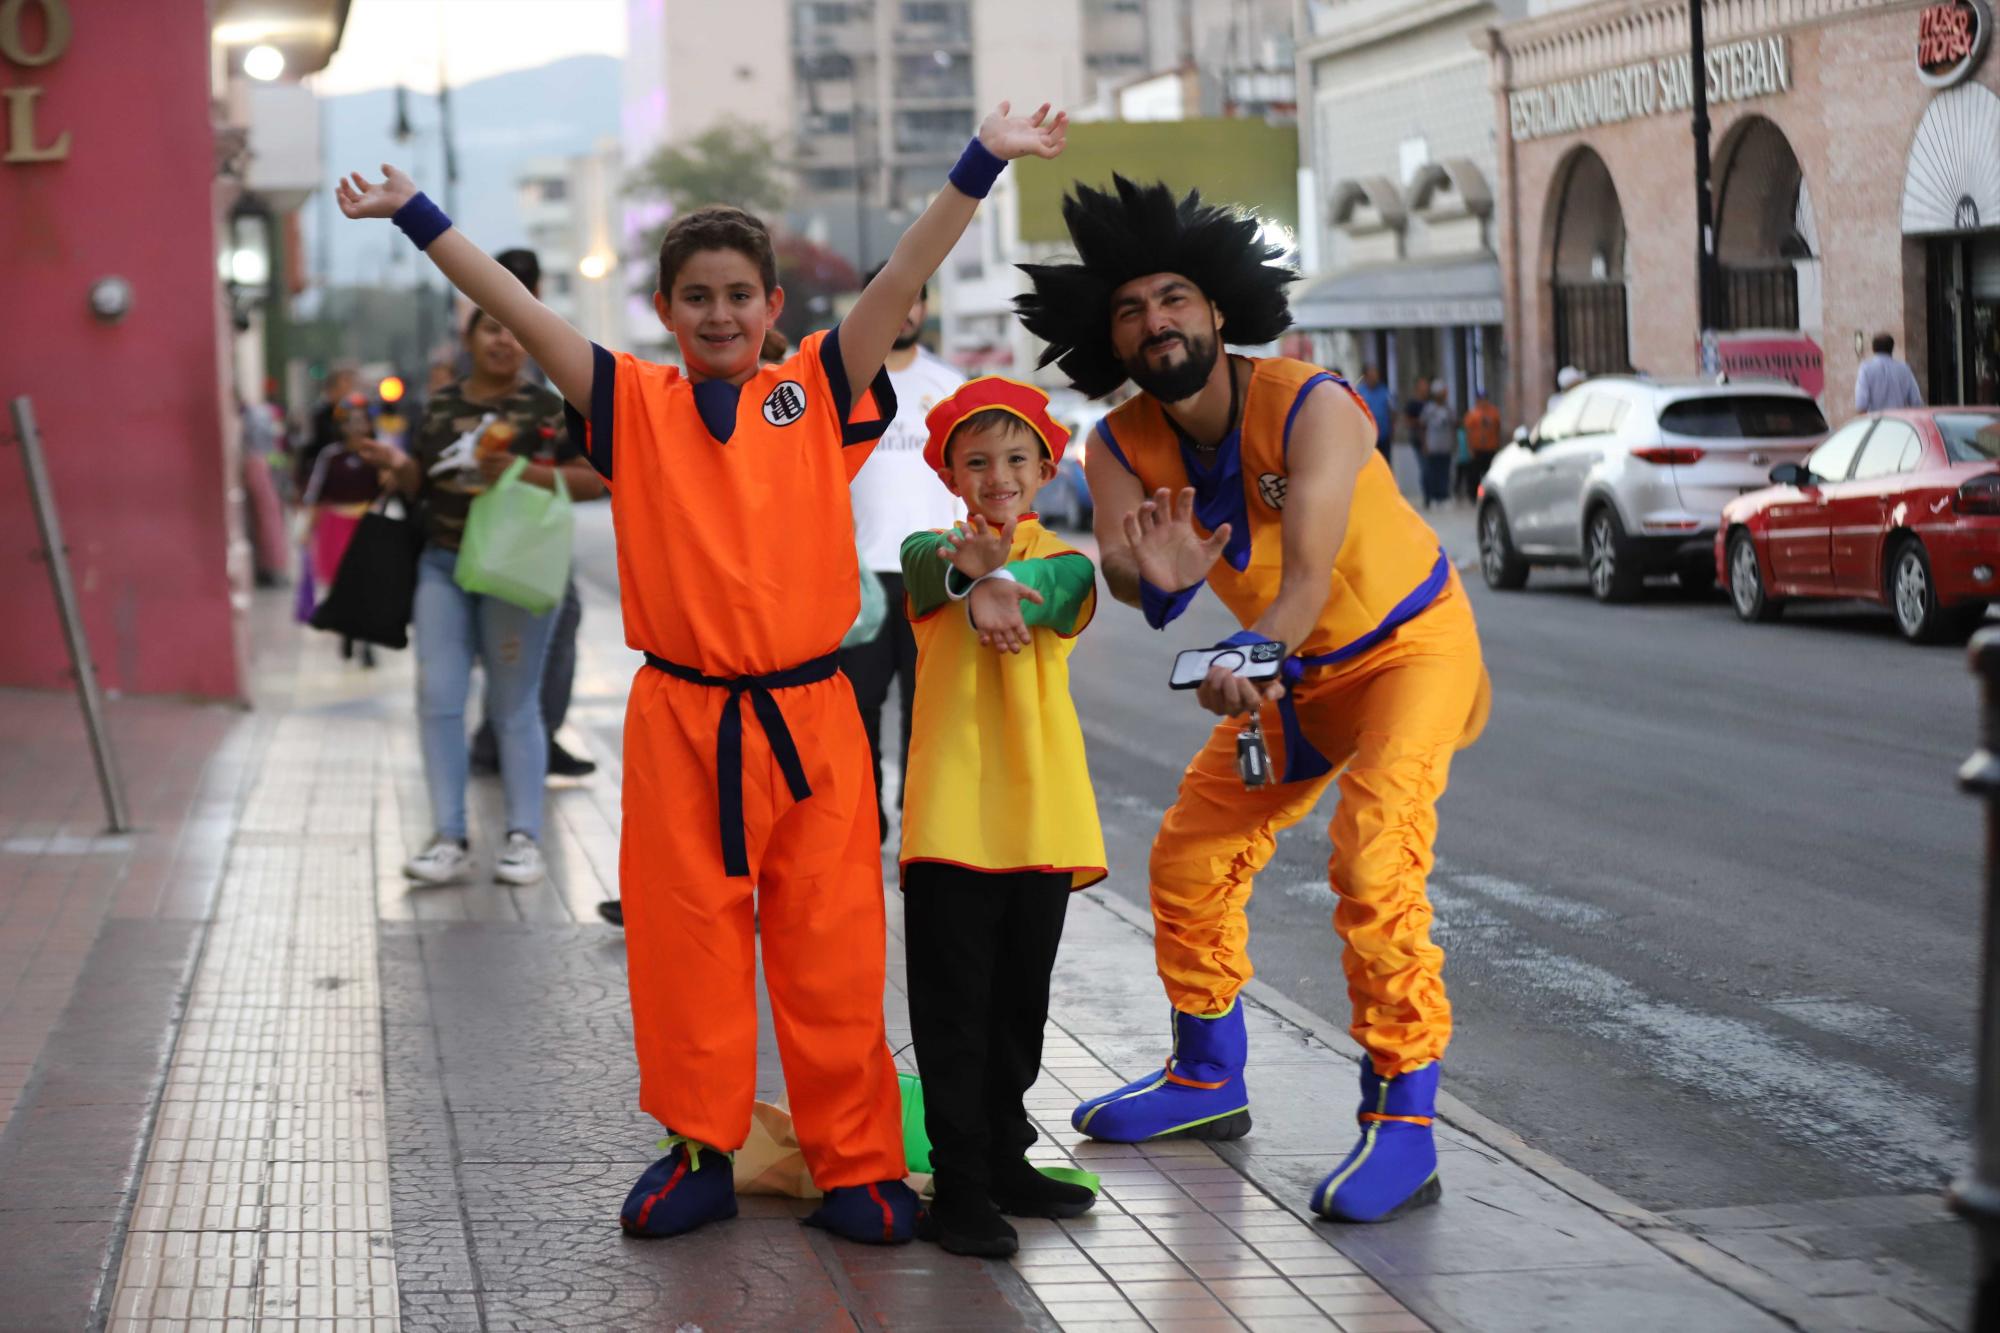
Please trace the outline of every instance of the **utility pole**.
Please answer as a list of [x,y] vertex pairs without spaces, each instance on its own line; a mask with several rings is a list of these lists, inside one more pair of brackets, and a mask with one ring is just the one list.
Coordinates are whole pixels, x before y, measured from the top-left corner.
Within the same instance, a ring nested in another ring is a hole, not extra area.
[[[434,303],[429,289],[427,264],[420,259],[416,265],[417,336],[417,361],[427,362],[433,342],[432,325]],[[399,145],[408,145],[417,135],[410,119],[408,89],[400,82],[395,89],[395,123],[391,133]]]
[[1710,362],[1709,350],[1719,317],[1710,159],[1710,139],[1702,0],[1689,0],[1691,47],[1690,73],[1693,115],[1692,128],[1694,142],[1697,221],[1697,289],[1703,375],[1713,375],[1718,368]]

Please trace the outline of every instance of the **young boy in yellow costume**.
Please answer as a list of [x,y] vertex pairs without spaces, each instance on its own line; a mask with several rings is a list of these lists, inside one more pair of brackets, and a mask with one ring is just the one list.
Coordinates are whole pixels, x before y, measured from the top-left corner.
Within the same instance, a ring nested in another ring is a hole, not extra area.
[[1052,970],[1071,891],[1103,879],[1105,857],[1080,727],[1069,692],[1067,658],[1096,605],[1092,561],[1040,526],[1032,511],[1036,493],[1053,478],[1069,434],[1049,416],[1047,395],[1015,380],[987,376],[968,383],[930,410],[926,460],[968,507],[969,519],[949,532],[916,532],[901,548],[908,602],[918,653],[901,854],[910,1013],[932,1153],[935,1196],[916,1233],[954,1253],[998,1257],[1016,1252],[1018,1236],[1002,1215],[1075,1216],[1092,1206],[1092,1190],[1045,1177],[1023,1158],[1037,1137],[1022,1098],[1038,1077]]
[[[1034,288],[1017,301],[1022,321],[1081,392],[1099,398],[1133,379],[1144,392],[1103,418],[1086,460],[1107,587],[1163,630],[1208,581],[1245,628],[1226,643],[1282,642],[1289,653],[1282,682],[1254,683],[1217,667],[1199,687],[1200,704],[1224,718],[1190,766],[1155,842],[1149,866],[1158,969],[1173,1007],[1174,1046],[1164,1070],[1078,1107],[1072,1123],[1096,1138],[1126,1143],[1181,1134],[1225,1140],[1248,1132],[1247,1035],[1238,992],[1251,976],[1245,908],[1255,873],[1272,857],[1277,834],[1309,813],[1329,786],[1338,785],[1330,873],[1355,1037],[1363,1048],[1359,1143],[1313,1192],[1312,1208],[1334,1221],[1378,1221],[1440,1197],[1431,1124],[1450,1019],[1425,886],[1450,758],[1483,728],[1490,693],[1467,598],[1435,535],[1402,498],[1380,454],[1370,413],[1343,380],[1297,360],[1223,355],[1223,341],[1249,346],[1274,340],[1290,325],[1285,288],[1296,277],[1259,238],[1257,219],[1117,178],[1113,194],[1079,187],[1063,208],[1080,263],[1025,266]],[[1278,782],[1248,788],[1235,764],[1239,738],[1253,713],[1270,739]]]

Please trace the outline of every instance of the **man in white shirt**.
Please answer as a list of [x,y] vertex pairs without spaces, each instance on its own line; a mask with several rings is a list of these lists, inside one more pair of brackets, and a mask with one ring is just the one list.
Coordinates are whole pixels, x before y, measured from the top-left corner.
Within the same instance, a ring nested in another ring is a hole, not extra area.
[[923,460],[928,410],[964,381],[962,375],[918,344],[927,315],[927,285],[900,329],[885,363],[897,400],[896,416],[851,484],[850,493],[861,564],[881,581],[890,609],[876,638],[839,652],[841,670],[851,681],[867,730],[874,761],[882,835],[886,841],[887,825],[881,794],[881,715],[892,679],[897,683],[902,713],[899,766],[907,763],[916,658],[915,640],[906,614],[900,552],[903,540],[915,531],[946,528],[964,515],[964,508]]
[[1913,374],[1907,364],[1893,357],[1894,337],[1883,332],[1873,339],[1871,356],[1860,365],[1856,378],[1855,405],[1859,413],[1923,406],[1923,400]]

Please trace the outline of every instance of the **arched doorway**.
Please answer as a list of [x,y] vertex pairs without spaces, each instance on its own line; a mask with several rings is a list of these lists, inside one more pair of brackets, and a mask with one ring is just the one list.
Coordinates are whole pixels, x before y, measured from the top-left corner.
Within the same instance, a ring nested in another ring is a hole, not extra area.
[[1939,93],[1928,106],[1918,126],[1907,160],[1902,213],[1903,234],[1922,243],[1926,270],[1928,398],[1932,403],[2000,405],[2000,96],[1978,83],[1966,82]]
[[1716,177],[1716,242],[1721,288],[1717,327],[1729,330],[1756,329],[1795,330],[1820,326],[1817,274],[1818,238],[1811,200],[1800,165],[1783,131],[1766,117],[1752,116],[1731,129],[1718,154]]
[[1595,151],[1580,146],[1558,171],[1553,188],[1551,274],[1556,365],[1574,366],[1592,375],[1631,370],[1626,273],[1626,233],[1621,204],[1608,169]]

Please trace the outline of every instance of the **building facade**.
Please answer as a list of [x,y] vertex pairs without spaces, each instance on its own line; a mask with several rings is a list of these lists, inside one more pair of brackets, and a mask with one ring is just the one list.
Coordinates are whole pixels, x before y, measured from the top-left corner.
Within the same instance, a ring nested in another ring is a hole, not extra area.
[[529,242],[543,269],[541,300],[596,343],[607,346],[625,345],[621,320],[625,295],[619,261],[622,230],[622,156],[618,144],[605,142],[593,153],[529,159],[516,178],[520,214]]
[[1813,390],[1835,424],[1852,413],[1855,372],[1876,334],[1891,334],[1932,402],[2000,402],[2000,64],[1988,55],[1993,17],[1984,0],[1925,5],[1892,0],[1740,0],[1705,5],[1705,83],[1712,123],[1713,245],[1720,272],[1710,338],[1701,327],[1687,7],[1676,0],[1614,0],[1506,24],[1491,37],[1496,118],[1501,132],[1501,252],[1509,347],[1508,388],[1515,403],[1539,404],[1564,364],[1592,372],[1776,374]]
[[1293,297],[1297,328],[1310,336],[1310,356],[1354,374],[1372,363],[1400,393],[1418,376],[1444,379],[1459,410],[1498,381],[1503,360],[1503,307],[1495,214],[1498,173],[1494,110],[1481,35],[1524,5],[1457,0],[1316,0],[1301,5],[1298,53],[1305,278]]

